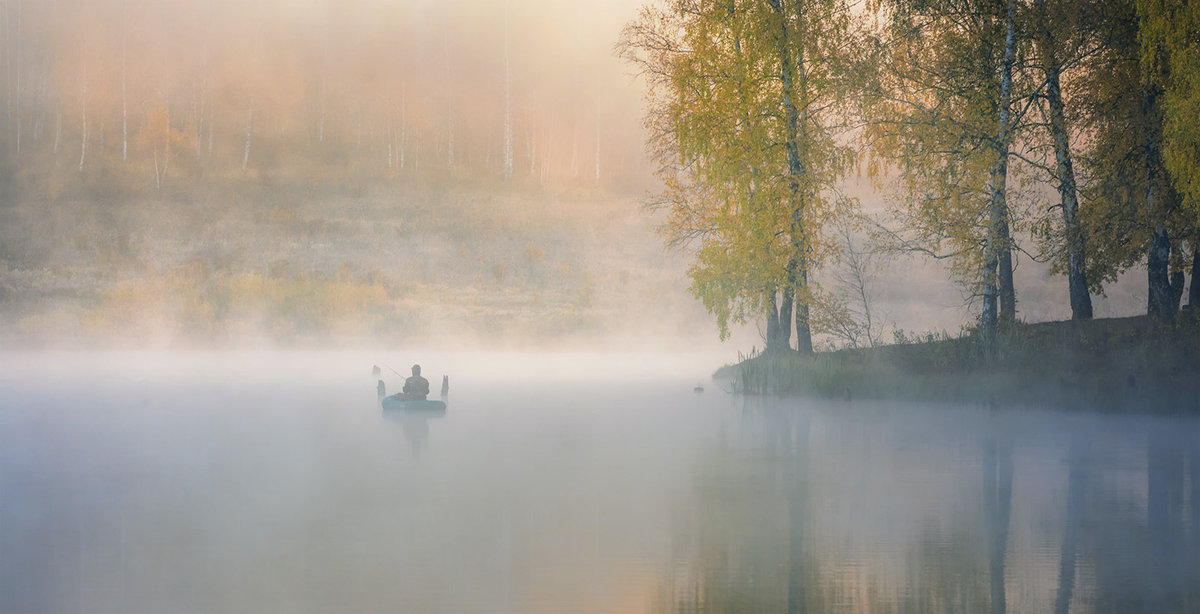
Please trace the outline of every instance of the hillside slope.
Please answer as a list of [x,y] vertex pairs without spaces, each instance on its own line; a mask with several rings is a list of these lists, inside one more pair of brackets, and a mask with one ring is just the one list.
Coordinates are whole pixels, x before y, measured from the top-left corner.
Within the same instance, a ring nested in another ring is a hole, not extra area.
[[107,194],[97,191],[9,199],[0,210],[0,337],[5,347],[76,346],[379,345],[453,340],[465,343],[546,346],[610,339],[675,339],[710,325],[701,308],[688,296],[683,259],[666,253],[635,197],[565,192],[557,193],[489,184],[452,184],[436,182],[269,185],[260,181],[244,181],[165,193]]

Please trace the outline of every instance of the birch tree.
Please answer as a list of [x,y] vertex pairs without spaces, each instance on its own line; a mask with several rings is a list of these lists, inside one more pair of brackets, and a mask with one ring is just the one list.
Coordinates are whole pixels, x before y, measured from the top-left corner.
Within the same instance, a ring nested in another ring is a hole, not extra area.
[[[454,96],[453,79],[451,69],[448,36],[443,36],[443,69],[446,93],[445,102],[447,153],[447,166],[452,170],[455,165],[455,127],[453,103]],[[507,37],[506,38],[506,111],[511,112],[507,93],[508,85]],[[511,132],[511,121],[508,128]]]
[[690,271],[693,291],[716,317],[723,336],[731,323],[765,315],[768,324],[767,345],[772,351],[787,348],[793,323],[797,330],[797,351],[812,352],[812,335],[809,311],[815,292],[807,276],[835,250],[821,231],[828,220],[841,216],[854,203],[840,196],[835,187],[854,161],[851,152],[838,138],[846,110],[848,54],[853,47],[851,9],[841,0],[739,1],[674,0],[644,7],[638,19],[626,26],[618,49],[639,68],[649,85],[646,122],[651,134],[649,148],[666,188],[652,203],[669,213],[663,232],[672,245],[694,244],[697,262]]
[[127,96],[127,45],[128,41],[127,26],[128,17],[127,2],[123,0],[121,9],[121,104],[122,126],[122,162],[128,162],[128,119]]
[[[1013,137],[1013,72],[1016,55],[1016,0],[1006,0],[1004,10],[1003,23],[1004,39],[999,80],[999,91],[995,105],[996,121],[996,135],[992,143],[994,161],[988,181],[988,229],[985,245],[983,281],[983,311],[981,319],[981,330],[985,339],[996,330],[998,319],[1009,325],[1015,320],[1016,303],[1013,276],[1012,251],[1007,197],[1008,159]],[[999,313],[995,304],[999,298]]]
[[88,148],[88,96],[87,73],[85,68],[81,82],[80,108],[81,112],[81,141],[80,156],[78,166],[79,171],[83,172]]
[[1090,239],[1097,244],[1088,275],[1112,281],[1121,272],[1144,261],[1146,267],[1147,313],[1158,319],[1170,319],[1176,311],[1183,284],[1182,272],[1184,265],[1182,242],[1195,236],[1195,217],[1180,195],[1164,157],[1164,64],[1159,61],[1144,61],[1139,41],[1142,26],[1134,0],[1107,3],[1108,42],[1089,66],[1082,85],[1088,105],[1084,118],[1091,144],[1084,160],[1088,181],[1084,191],[1090,206],[1084,211]]
[[597,187],[600,183],[601,171],[601,126],[599,109],[597,108],[595,122],[595,156],[594,183]]
[[15,100],[12,81],[13,69],[13,47],[11,39],[11,11],[10,6],[11,0],[4,0],[3,22],[5,69],[6,117],[6,137],[11,141],[13,137],[14,101]]
[[1052,145],[1054,165],[1051,175],[1058,191],[1062,222],[1061,232],[1047,233],[1054,244],[1062,246],[1054,260],[1054,268],[1065,273],[1068,279],[1068,295],[1073,319],[1091,319],[1093,312],[1087,270],[1088,251],[1086,231],[1081,220],[1078,187],[1075,170],[1075,155],[1072,149],[1073,131],[1069,124],[1061,77],[1070,64],[1077,64],[1095,51],[1099,44],[1097,6],[1090,2],[1073,2],[1061,0],[1033,0],[1033,26],[1039,63],[1043,73],[1044,125]]
[[23,121],[22,110],[22,53],[23,49],[22,40],[22,0],[16,0],[16,22],[15,26],[16,38],[15,54],[16,58],[15,67],[15,103],[16,121],[15,150],[18,155],[21,151],[21,142]]
[[143,135],[147,148],[151,150],[152,155],[156,189],[161,190],[171,163],[175,150],[181,149],[188,138],[187,134],[172,127],[169,109],[165,101],[161,101],[150,110],[147,116],[147,124]]
[[903,228],[903,245],[951,259],[955,277],[982,301],[979,328],[983,339],[991,341],[1000,325],[1014,322],[1016,303],[1012,272],[1012,212],[1008,196],[1009,159],[1017,130],[1027,106],[1028,92],[1018,92],[1015,68],[1019,29],[1016,0],[959,2],[945,1],[919,2],[896,0],[883,6],[887,24],[874,40],[874,55],[865,67],[864,113],[869,120],[865,135],[874,156],[869,172],[878,177],[886,166],[898,167],[897,215]]
[[245,133],[243,154],[241,166],[241,170],[244,172],[248,170],[251,149],[252,139],[254,131],[254,104],[252,98],[248,105],[246,115],[246,126]]
[[513,176],[513,136],[512,113],[511,79],[510,44],[510,17],[509,5],[506,1],[505,6],[504,41],[504,109],[502,178],[506,181],[510,181]]
[[1170,174],[1174,188],[1180,196],[1183,238],[1191,244],[1192,256],[1189,268],[1192,276],[1189,305],[1194,309],[1200,306],[1200,285],[1196,284],[1195,274],[1200,271],[1200,42],[1195,35],[1200,29],[1200,4],[1179,0],[1138,0],[1140,54],[1143,66],[1152,81],[1162,87],[1163,125],[1162,157],[1165,170]]

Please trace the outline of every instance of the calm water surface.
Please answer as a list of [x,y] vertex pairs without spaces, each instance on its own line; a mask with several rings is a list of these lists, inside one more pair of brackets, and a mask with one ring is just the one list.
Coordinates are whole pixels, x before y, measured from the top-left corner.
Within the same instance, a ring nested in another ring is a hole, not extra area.
[[[715,360],[704,356],[424,355],[422,362],[435,390],[443,372],[451,376],[450,407],[443,417],[382,413],[370,366],[385,363],[405,371],[413,355],[313,354],[72,354],[0,355],[0,613],[246,612],[1197,612],[1200,605],[1200,422],[1192,418],[1094,415],[875,402],[739,399],[706,382],[703,394],[692,391]],[[402,379],[384,367],[384,378],[394,391]]]

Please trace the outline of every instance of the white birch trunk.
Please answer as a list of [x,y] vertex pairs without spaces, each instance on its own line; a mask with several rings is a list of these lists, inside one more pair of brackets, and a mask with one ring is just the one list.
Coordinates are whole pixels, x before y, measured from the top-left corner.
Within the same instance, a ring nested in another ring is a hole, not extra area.
[[22,126],[21,103],[21,70],[22,30],[21,26],[22,8],[22,0],[17,0],[16,31],[16,71],[15,79],[16,83],[15,100],[16,124],[16,134],[15,143],[16,151],[19,155],[21,148]]
[[368,144],[368,148],[373,147],[377,142],[380,146],[381,156],[386,148],[386,135],[382,136],[378,142],[375,139],[377,135],[375,125],[372,123],[368,130],[367,140]]
[[202,151],[204,128],[207,110],[207,90],[206,79],[201,79],[199,86],[200,90],[199,95],[199,105],[196,123],[194,141],[194,148],[197,159],[202,158]]
[[601,167],[601,143],[600,120],[599,113],[597,110],[596,119],[596,139],[595,162],[595,170],[594,181],[595,185],[599,185],[600,181]]
[[529,154],[529,175],[532,177],[536,176],[537,148],[537,139],[536,132],[532,129],[526,130],[527,147]]
[[159,144],[156,143],[154,147],[154,158],[156,189],[160,191],[164,182],[170,158],[170,143],[171,125],[170,116],[168,111],[166,126],[166,141],[163,145],[160,155]]
[[1045,75],[1046,95],[1050,119],[1048,129],[1054,143],[1058,186],[1064,222],[1067,262],[1068,290],[1073,319],[1090,319],[1094,315],[1088,287],[1086,269],[1086,234],[1078,218],[1079,201],[1064,103],[1060,84],[1061,65],[1056,53],[1054,37],[1044,0],[1035,0],[1034,4],[1041,21],[1038,42],[1042,57],[1042,67]]
[[5,69],[5,85],[7,106],[6,107],[6,122],[7,136],[11,138],[13,133],[13,106],[14,100],[12,82],[12,74],[13,68],[12,55],[10,49],[11,45],[10,22],[10,0],[5,0],[4,4],[3,19],[4,41]]
[[[571,152],[569,169],[572,179],[577,179],[579,175],[579,146],[578,142],[579,138],[579,118],[577,114],[572,113],[571,140]],[[580,75],[577,66],[573,76],[574,90],[579,92],[580,86]]]
[[[201,100],[200,86],[197,80],[193,78],[192,83],[192,94],[190,103],[189,118],[186,126],[190,126],[193,133],[198,135],[200,130]],[[196,143],[198,148],[198,137],[196,137]]]
[[446,87],[446,111],[447,133],[447,163],[449,168],[453,169],[456,163],[455,156],[455,126],[452,101],[453,99],[453,82],[450,64],[448,42],[446,35],[444,33],[443,42],[444,76]]
[[318,144],[324,144],[326,116],[326,103],[328,82],[329,62],[328,58],[329,54],[329,28],[327,24],[323,34],[322,47],[322,54],[320,70],[319,107],[318,130]]
[[39,141],[42,125],[42,118],[45,99],[45,67],[39,66],[41,70],[41,74],[34,101],[33,121],[34,123],[32,128],[33,132],[32,137],[35,143]]
[[505,8],[505,46],[504,50],[505,68],[505,91],[504,144],[502,176],[505,181],[512,180],[513,173],[512,111],[511,94],[510,39],[509,5],[506,1]]
[[[1001,67],[998,109],[999,129],[996,140],[997,159],[989,177],[988,193],[989,199],[989,226],[984,248],[983,305],[981,315],[980,332],[986,344],[994,342],[999,322],[1014,315],[1012,308],[1006,309],[1004,258],[1008,245],[1006,198],[1007,168],[1011,123],[1011,94],[1013,65],[1015,61],[1015,49],[1014,0],[1009,0],[1006,7],[1004,54]],[[1009,260],[1008,280],[1011,284],[1011,260]]]
[[81,154],[79,162],[79,170],[83,172],[86,157],[88,141],[87,103],[87,87],[84,83],[81,110],[82,121],[81,122],[82,127],[81,146]]
[[40,141],[41,135],[44,133],[46,109],[49,98],[47,91],[47,70],[44,57],[42,63],[39,67],[41,72],[39,91],[35,108],[34,139],[35,143]]
[[494,144],[493,140],[494,134],[490,132],[492,127],[489,120],[489,124],[487,128],[487,133],[485,145],[485,159],[484,168],[491,169],[491,162],[493,158],[494,152],[492,148]]
[[122,2],[122,34],[121,49],[122,53],[121,62],[121,90],[122,124],[122,161],[127,163],[128,155],[128,126],[127,103],[127,2]]
[[211,155],[211,141],[213,114],[211,96],[208,86],[208,78],[210,74],[208,69],[209,51],[207,43],[203,51],[201,86],[201,125],[197,126],[196,137],[196,153],[198,160],[203,157],[205,131],[207,131],[209,143],[208,150]]
[[254,119],[254,110],[253,103],[251,103],[248,108],[248,115],[242,167],[242,171],[245,172],[248,168],[248,163],[251,147]]
[[570,171],[572,179],[577,179],[579,174],[578,153],[578,132],[577,117],[572,122],[571,150],[570,165]]
[[48,108],[51,97],[49,91],[49,80],[50,70],[48,67],[47,53],[44,52],[39,63],[40,78],[39,89],[35,110],[34,139],[35,143],[39,142],[45,132]]
[[407,101],[406,88],[402,87],[402,98],[400,112],[400,122],[398,144],[398,165],[401,170],[405,169],[406,161],[406,153],[408,136],[407,131]]
[[327,78],[326,74],[328,65],[327,55],[328,55],[327,42],[323,47],[323,58],[321,70],[321,76],[318,127],[318,144],[324,144],[326,117]]

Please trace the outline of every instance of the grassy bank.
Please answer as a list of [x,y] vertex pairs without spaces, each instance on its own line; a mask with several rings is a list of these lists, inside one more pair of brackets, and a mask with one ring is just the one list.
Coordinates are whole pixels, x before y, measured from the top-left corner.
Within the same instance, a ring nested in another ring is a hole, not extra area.
[[250,178],[172,184],[161,190],[114,187],[115,179],[93,186],[82,179],[54,190],[40,184],[15,190],[0,205],[0,347],[175,347],[381,345],[439,343],[552,346],[607,336],[682,335],[655,322],[627,315],[657,310],[689,315],[679,326],[698,327],[704,312],[687,296],[683,262],[667,258],[634,195],[556,190],[462,179],[412,178],[392,181],[316,180],[280,175],[267,180]]
[[1200,320],[1195,312],[1183,312],[1172,325],[1159,325],[1143,317],[1019,324],[1004,333],[993,350],[987,351],[974,334],[927,336],[877,348],[841,350],[806,356],[790,353],[756,355],[718,370],[715,377],[738,391],[753,394],[804,395],[852,398],[883,398],[1010,405],[1045,405],[1106,411],[1190,412],[1200,410]]

